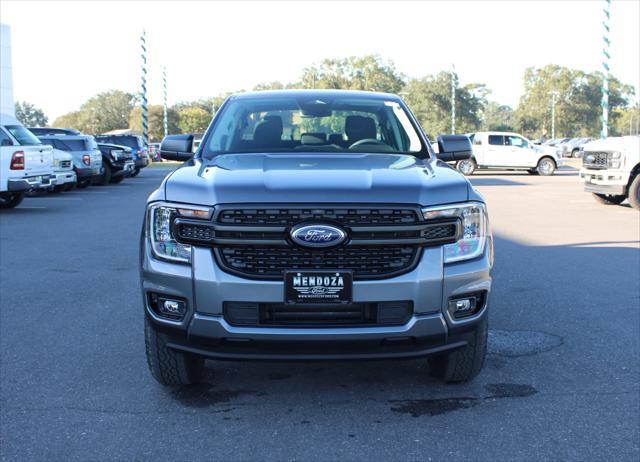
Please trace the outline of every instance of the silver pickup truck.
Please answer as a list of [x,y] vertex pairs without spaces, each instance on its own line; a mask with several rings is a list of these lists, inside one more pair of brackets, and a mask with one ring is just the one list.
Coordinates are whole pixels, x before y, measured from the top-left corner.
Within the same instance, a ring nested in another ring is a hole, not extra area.
[[364,92],[302,90],[247,93],[230,97],[221,107],[194,156],[192,135],[168,136],[161,144],[161,155],[166,159],[187,161],[170,175],[148,199],[141,241],[141,277],[144,304],[146,351],[150,372],[162,385],[197,383],[203,371],[204,359],[271,360],[319,360],[428,357],[431,373],[449,382],[469,381],[480,372],[485,358],[493,247],[484,199],[463,176],[446,163],[469,158],[472,146],[466,136],[445,136],[438,138],[440,160],[403,100],[395,95]]

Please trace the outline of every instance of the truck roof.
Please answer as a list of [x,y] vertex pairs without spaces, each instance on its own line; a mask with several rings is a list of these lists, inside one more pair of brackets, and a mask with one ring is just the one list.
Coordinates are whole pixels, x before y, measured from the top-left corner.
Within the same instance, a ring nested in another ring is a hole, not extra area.
[[339,97],[364,97],[372,99],[391,100],[399,101],[402,99],[398,95],[387,93],[367,91],[351,90],[321,89],[288,89],[284,90],[274,90],[256,91],[232,94],[230,98],[237,99],[248,99],[258,97],[266,97],[266,98],[287,96],[294,97],[323,98]]

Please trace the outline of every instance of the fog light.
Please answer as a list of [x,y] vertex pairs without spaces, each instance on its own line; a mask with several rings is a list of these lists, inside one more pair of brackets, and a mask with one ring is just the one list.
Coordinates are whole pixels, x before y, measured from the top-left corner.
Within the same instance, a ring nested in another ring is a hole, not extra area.
[[161,309],[162,312],[173,315],[184,315],[184,303],[179,301],[171,300],[164,300]]
[[186,313],[186,302],[182,300],[171,299],[156,293],[151,293],[149,296],[149,305],[154,312],[160,316],[175,319],[182,319]]
[[473,314],[477,313],[482,306],[482,303],[478,295],[472,295],[468,296],[449,300],[448,309],[449,312],[453,318],[461,318],[473,315]]

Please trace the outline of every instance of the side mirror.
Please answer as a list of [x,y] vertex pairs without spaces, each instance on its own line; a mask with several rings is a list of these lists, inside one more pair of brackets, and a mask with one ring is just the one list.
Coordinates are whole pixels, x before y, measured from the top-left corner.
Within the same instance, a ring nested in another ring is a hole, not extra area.
[[163,159],[167,160],[182,161],[186,161],[192,158],[194,154],[192,148],[194,136],[191,134],[186,134],[182,135],[169,135],[164,138],[160,146],[160,154]]
[[471,143],[468,137],[464,135],[441,135],[437,137],[438,151],[437,157],[441,160],[447,162],[470,159],[472,155],[472,148]]

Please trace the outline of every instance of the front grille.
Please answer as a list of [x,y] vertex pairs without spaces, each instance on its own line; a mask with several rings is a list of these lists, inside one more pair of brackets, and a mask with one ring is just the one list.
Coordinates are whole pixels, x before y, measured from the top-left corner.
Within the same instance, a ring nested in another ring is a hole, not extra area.
[[405,324],[410,318],[413,312],[413,305],[411,301],[387,301],[389,302],[367,303],[302,305],[275,303],[236,302],[225,302],[223,306],[224,319],[230,324],[236,326],[277,326],[320,327],[381,325],[388,326]]
[[596,169],[606,169],[608,165],[609,161],[610,153],[604,152],[583,152],[583,166],[587,168]]
[[[219,207],[212,221],[193,220],[179,217],[173,222],[172,231],[178,241],[187,244],[211,246],[219,266],[227,272],[254,279],[281,279],[286,270],[315,270],[330,269],[352,271],[355,280],[388,278],[405,273],[413,269],[419,260],[423,247],[455,242],[461,231],[460,219],[454,217],[445,221],[428,222],[423,219],[419,207],[409,206],[381,207],[315,206],[299,207],[269,206]],[[318,223],[333,224],[342,228],[346,233],[347,239],[341,246],[326,248],[308,248],[295,245],[290,238],[290,228],[301,223]]]
[[68,169],[71,168],[71,161],[69,160],[65,160],[60,162],[60,168],[64,169]]
[[329,220],[339,222],[344,226],[381,225],[391,225],[414,224],[418,222],[418,217],[416,211],[412,209],[327,208],[300,208],[290,209],[275,208],[271,209],[235,209],[223,210],[218,217],[219,223],[240,225],[281,226],[291,226],[300,222]]
[[419,254],[420,247],[344,247],[319,251],[312,251],[294,247],[274,246],[276,247],[247,246],[245,247],[226,247],[216,248],[216,254],[222,266],[246,275],[267,278],[281,278],[285,270],[317,270],[324,269],[351,270],[354,274],[354,279],[364,279],[397,274],[413,266]]

